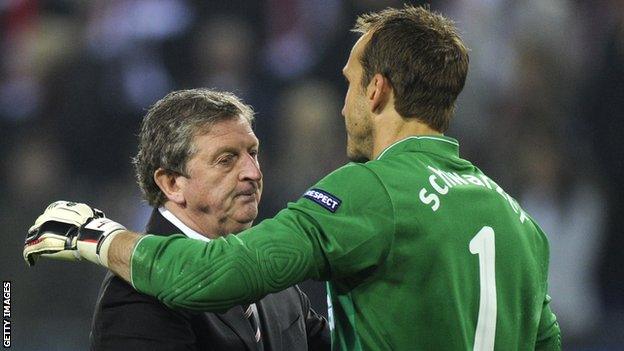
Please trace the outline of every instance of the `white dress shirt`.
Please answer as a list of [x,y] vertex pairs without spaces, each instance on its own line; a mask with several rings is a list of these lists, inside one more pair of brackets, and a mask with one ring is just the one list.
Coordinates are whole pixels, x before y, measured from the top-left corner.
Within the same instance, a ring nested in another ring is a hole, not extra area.
[[210,241],[210,239],[202,235],[196,231],[192,229],[185,224],[178,218],[174,214],[164,207],[159,207],[158,209],[162,216],[169,221],[175,226],[181,230],[186,236],[193,239],[206,241]]

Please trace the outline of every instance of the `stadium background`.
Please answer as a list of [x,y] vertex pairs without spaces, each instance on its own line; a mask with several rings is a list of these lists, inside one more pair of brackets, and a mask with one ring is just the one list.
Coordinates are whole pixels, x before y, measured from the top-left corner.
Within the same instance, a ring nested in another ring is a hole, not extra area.
[[[84,201],[105,210],[110,217],[141,231],[149,212],[135,184],[129,160],[136,150],[136,133],[145,108],[174,88],[211,87],[234,91],[256,108],[265,186],[260,217],[269,217],[327,172],[344,163],[344,127],[340,111],[346,87],[339,72],[357,35],[349,32],[357,13],[402,4],[398,1],[278,0],[262,1],[104,0],[90,1],[68,0],[34,1],[4,0],[0,2],[0,258],[1,279],[12,281],[12,347],[16,350],[86,350],[92,312],[104,269],[90,265],[48,261],[28,270],[21,258],[22,240],[29,225],[50,201],[57,199]],[[472,52],[470,72],[449,135],[461,140],[461,154],[474,162],[507,190],[549,233],[551,245],[550,290],[568,350],[618,350],[624,344],[624,240],[617,218],[623,212],[623,140],[624,76],[624,3],[618,0],[575,1],[557,0],[432,0],[431,5],[457,21]],[[318,310],[324,310],[323,285],[306,283]]]

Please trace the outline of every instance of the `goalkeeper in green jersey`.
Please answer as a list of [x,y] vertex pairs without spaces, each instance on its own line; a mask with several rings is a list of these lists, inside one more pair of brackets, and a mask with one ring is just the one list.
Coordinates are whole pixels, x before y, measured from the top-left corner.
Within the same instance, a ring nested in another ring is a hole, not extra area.
[[143,293],[153,295],[172,308],[220,311],[255,300],[309,278],[328,281],[333,348],[345,350],[560,350],[560,331],[547,294],[549,246],[543,231],[504,190],[472,164],[458,156],[458,141],[443,135],[453,114],[455,100],[463,87],[468,69],[468,52],[451,21],[424,8],[407,6],[401,9],[390,9],[359,17],[354,31],[362,33],[352,50],[343,72],[349,83],[343,110],[348,138],[347,154],[354,161],[328,175],[277,215],[248,230],[205,243],[178,236],[163,237],[131,233],[86,205],[61,202],[53,204],[37,219],[26,240],[24,258],[31,264],[40,256],[84,259],[106,266]]

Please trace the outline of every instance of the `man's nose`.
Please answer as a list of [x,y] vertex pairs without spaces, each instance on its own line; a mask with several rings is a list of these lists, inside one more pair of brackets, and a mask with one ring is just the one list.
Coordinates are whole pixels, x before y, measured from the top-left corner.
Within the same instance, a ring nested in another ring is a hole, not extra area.
[[263,176],[257,158],[247,153],[244,157],[243,162],[242,169],[240,174],[241,180],[245,180],[260,181]]

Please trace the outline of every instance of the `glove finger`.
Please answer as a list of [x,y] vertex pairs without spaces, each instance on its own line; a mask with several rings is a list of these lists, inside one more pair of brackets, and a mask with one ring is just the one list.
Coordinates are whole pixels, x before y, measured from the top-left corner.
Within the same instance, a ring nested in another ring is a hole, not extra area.
[[27,235],[25,241],[27,241],[31,239],[32,237],[36,236],[39,228],[39,226],[34,225],[30,227],[27,233]]
[[75,249],[77,240],[75,236],[68,242],[69,238],[63,235],[58,235],[51,232],[43,232],[40,236],[34,237],[30,240],[27,240],[24,247],[23,256],[28,265],[32,266],[40,256],[49,257],[56,259],[59,259],[75,261],[77,258]]
[[32,253],[37,253],[45,251],[59,251],[67,249],[66,244],[67,238],[61,235],[57,235],[53,233],[45,232],[37,238],[33,238],[32,240],[28,240],[25,244],[24,249],[24,255]]
[[89,219],[95,215],[89,206],[80,203],[81,206],[68,207],[58,206],[46,211],[37,218],[33,227],[40,227],[43,223],[51,221],[56,221],[73,225],[78,226],[78,227],[85,223]]
[[96,208],[92,208],[92,210],[94,214],[94,218],[104,218],[106,217],[104,212]]
[[48,206],[44,212],[36,219],[34,224],[29,229],[29,237],[36,234],[35,233],[44,223],[54,221],[65,223],[79,227],[88,221],[88,219],[97,216],[104,216],[102,211],[92,208],[85,204],[66,201],[56,201]]
[[38,256],[33,254],[24,254],[24,258],[27,264],[27,265],[31,267],[35,265],[36,259],[37,261]]
[[26,262],[29,266],[34,266],[35,263],[39,255],[34,251],[34,247],[30,246],[29,246],[28,242],[27,242],[24,247],[23,253],[23,257]]
[[29,266],[33,266],[40,256],[41,257],[52,258],[58,260],[76,261],[81,259],[81,257],[77,255],[77,252],[73,250],[66,250],[58,251],[42,249],[38,249],[24,254],[24,259]]
[[45,211],[49,210],[50,209],[54,208],[58,206],[64,205],[68,203],[68,201],[63,200],[59,200],[52,203],[47,206]]
[[76,251],[72,250],[64,250],[62,251],[50,253],[43,253],[40,255],[41,257],[52,258],[56,260],[60,260],[73,261],[81,260],[81,258]]

